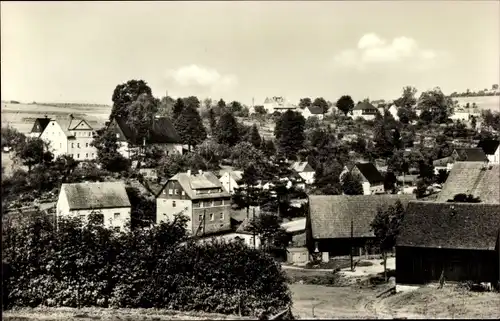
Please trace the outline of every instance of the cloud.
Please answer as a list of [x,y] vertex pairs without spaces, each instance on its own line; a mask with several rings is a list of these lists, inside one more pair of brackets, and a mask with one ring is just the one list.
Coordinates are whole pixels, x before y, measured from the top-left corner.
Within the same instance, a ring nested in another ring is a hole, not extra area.
[[430,49],[424,49],[420,48],[416,40],[408,37],[396,37],[390,42],[374,33],[369,33],[362,36],[359,40],[355,49],[346,49],[336,54],[333,59],[334,67],[353,68],[360,70],[364,70],[370,66],[378,65],[399,64],[406,63],[409,69],[420,70],[431,68],[439,65],[438,60],[442,63],[442,58],[448,54]]
[[237,85],[238,81],[237,77],[233,75],[222,75],[216,70],[212,68],[208,68],[203,66],[199,66],[195,64],[184,66],[174,70],[167,71],[167,77],[174,80],[175,83],[182,87],[198,88],[210,91],[211,92],[217,92],[226,91]]

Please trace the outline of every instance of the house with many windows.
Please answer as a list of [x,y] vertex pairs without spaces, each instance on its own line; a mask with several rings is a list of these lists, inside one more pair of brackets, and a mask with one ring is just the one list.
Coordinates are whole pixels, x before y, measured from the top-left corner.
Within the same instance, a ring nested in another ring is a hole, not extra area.
[[99,216],[104,226],[110,228],[125,231],[127,222],[131,220],[131,206],[124,182],[97,182],[95,183],[86,183],[62,184],[56,206],[56,216],[58,221],[61,218],[79,218],[84,222],[88,222],[89,215],[94,214]]
[[190,219],[188,223],[188,229],[194,236],[202,236],[231,230],[231,222],[230,213],[231,203],[230,194],[223,187],[221,183],[213,173],[200,171],[195,174],[189,170],[185,173],[179,173],[170,178],[165,184],[159,193],[156,198],[157,204],[157,223],[174,220],[176,214],[186,215]]
[[361,102],[354,107],[352,111],[352,116],[354,119],[360,117],[366,120],[373,120],[379,112],[379,110],[369,102]]
[[126,119],[120,118],[114,118],[107,126],[115,133],[119,147],[119,152],[126,158],[130,158],[133,156],[138,154],[140,146],[147,145],[152,145],[164,150],[167,155],[171,153],[177,153],[182,154],[182,144],[181,139],[172,123],[170,119],[166,117],[155,117],[149,136],[149,137],[142,141],[138,137],[136,131],[127,123]]
[[48,143],[55,158],[61,155],[71,155],[76,161],[93,160],[97,158],[97,150],[91,146],[95,133],[95,131],[89,123],[85,119],[77,118],[71,114],[67,118],[40,118],[36,119],[33,127],[30,133],[30,137],[38,137]]

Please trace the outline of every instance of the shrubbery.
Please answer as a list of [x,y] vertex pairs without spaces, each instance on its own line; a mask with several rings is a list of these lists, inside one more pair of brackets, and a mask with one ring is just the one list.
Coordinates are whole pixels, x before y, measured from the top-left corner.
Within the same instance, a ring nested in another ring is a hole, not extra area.
[[186,233],[186,220],[178,216],[174,222],[162,224],[149,229],[141,229],[126,233],[115,232],[96,224],[90,224],[82,228],[78,221],[60,221],[56,231],[48,218],[40,214],[15,225],[3,223],[3,266],[4,270],[3,299],[4,307],[33,307],[41,305],[77,307],[94,306],[136,308],[163,308],[179,310],[194,310],[229,314],[256,315],[263,310],[273,313],[291,304],[291,296],[286,284],[286,277],[279,265],[270,256],[237,242],[216,241],[204,243],[196,243],[188,239]]

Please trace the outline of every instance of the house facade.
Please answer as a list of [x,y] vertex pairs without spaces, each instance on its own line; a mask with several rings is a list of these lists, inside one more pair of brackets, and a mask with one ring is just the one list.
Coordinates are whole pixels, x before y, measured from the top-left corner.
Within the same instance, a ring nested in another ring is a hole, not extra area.
[[398,284],[422,284],[439,281],[442,274],[446,281],[462,281],[489,282],[494,286],[498,284],[500,273],[499,237],[500,225],[500,205],[496,204],[464,203],[442,203],[415,201],[409,204],[402,223],[396,246],[396,280]]
[[118,151],[127,159],[139,154],[139,147],[144,145],[153,146],[160,148],[167,154],[176,153],[182,154],[183,151],[181,139],[169,118],[165,117],[155,117],[149,136],[149,137],[142,141],[137,136],[137,134],[131,126],[127,123],[126,119],[120,118],[115,118],[107,125],[116,135],[119,147]]
[[363,188],[363,195],[383,194],[385,193],[384,184],[384,178],[373,163],[364,163],[358,162],[353,165],[345,166],[340,176],[340,180],[342,181],[342,178],[345,173],[349,172],[360,177]]
[[95,135],[95,131],[86,120],[69,115],[69,118],[37,119],[29,136],[40,138],[49,144],[51,151],[55,157],[63,155],[69,155],[78,161],[93,160],[97,158],[97,152],[96,148],[91,146],[91,144]]
[[291,169],[298,173],[299,176],[304,180],[306,184],[313,184],[314,182],[315,171],[312,167],[308,162],[295,162],[291,164]]
[[236,189],[240,188],[239,184],[238,183],[242,178],[243,171],[226,171],[219,179],[219,180],[226,191],[227,191],[231,194],[233,194],[235,190]]
[[322,108],[315,106],[309,106],[302,109],[300,109],[300,112],[305,119],[309,118],[310,117],[316,117],[320,120],[322,120],[324,118],[324,114]]
[[91,214],[99,214],[102,218],[102,223],[105,227],[125,231],[126,225],[131,220],[131,205],[123,182],[101,182],[97,183],[88,183],[62,184],[58,200],[56,206],[56,216],[58,220],[61,218],[79,218],[84,222],[88,222],[88,219]]
[[231,222],[230,213],[231,203],[230,194],[225,190],[220,182],[214,174],[210,172],[200,172],[193,174],[189,171],[185,173],[178,173],[167,181],[157,196],[157,223],[174,220],[175,214],[182,214],[188,216],[189,220],[188,225],[188,229],[194,236],[200,236],[222,232],[231,230]]
[[487,140],[483,140],[478,143],[477,147],[482,149],[486,155],[489,161],[489,163],[494,164],[500,164],[500,141],[498,140],[491,139]]
[[398,109],[395,104],[391,104],[391,105],[388,109],[389,112],[397,122],[398,120],[399,122]]
[[278,97],[274,96],[276,97],[267,97],[264,102],[263,105],[268,114],[272,114],[275,112],[283,113],[289,110],[296,111],[298,107],[294,105],[288,101],[283,97]]
[[378,109],[368,102],[361,102],[354,107],[352,111],[352,116],[354,119],[360,117],[366,120],[374,120],[376,116],[379,112]]

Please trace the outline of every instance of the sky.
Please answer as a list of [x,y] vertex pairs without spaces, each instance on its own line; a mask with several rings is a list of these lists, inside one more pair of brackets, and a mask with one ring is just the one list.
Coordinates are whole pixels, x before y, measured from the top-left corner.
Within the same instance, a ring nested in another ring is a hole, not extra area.
[[282,96],[294,104],[304,97],[322,97],[333,102],[346,93],[356,101],[364,99],[395,99],[401,94],[403,86],[413,85],[421,92],[438,86],[446,93],[483,89],[500,82],[500,1],[321,1],[152,2],[1,2],[1,88],[2,100],[112,104],[111,97],[115,86],[131,79],[143,79],[149,84],[155,96],[162,97],[167,93],[174,98],[194,95],[203,98],[238,100],[248,105],[261,104],[267,96]]

